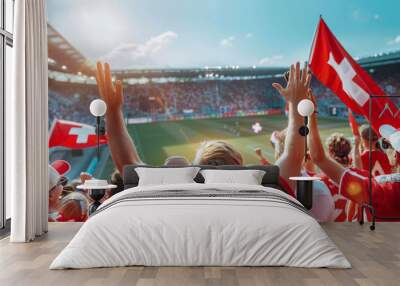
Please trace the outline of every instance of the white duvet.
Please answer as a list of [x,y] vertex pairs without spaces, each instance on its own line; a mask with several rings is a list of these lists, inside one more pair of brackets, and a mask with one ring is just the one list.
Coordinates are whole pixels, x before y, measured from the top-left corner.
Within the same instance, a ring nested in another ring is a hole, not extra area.
[[135,265],[158,266],[278,266],[351,268],[350,264],[342,253],[330,239],[315,219],[292,205],[260,198],[208,197],[157,198],[134,200],[120,200],[136,192],[178,190],[205,191],[211,188],[222,191],[262,190],[297,203],[297,201],[279,190],[260,186],[231,184],[194,184],[187,184],[139,187],[126,190],[110,198],[99,207],[101,211],[87,221],[72,240],[51,264],[50,269],[108,267]]

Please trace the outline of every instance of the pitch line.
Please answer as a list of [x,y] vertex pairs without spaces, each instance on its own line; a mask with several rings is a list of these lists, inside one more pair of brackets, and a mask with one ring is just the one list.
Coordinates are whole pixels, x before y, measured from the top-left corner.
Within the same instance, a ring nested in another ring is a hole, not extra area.
[[188,144],[189,143],[190,143],[189,137],[187,135],[184,131],[183,128],[180,128],[179,130],[182,135]]

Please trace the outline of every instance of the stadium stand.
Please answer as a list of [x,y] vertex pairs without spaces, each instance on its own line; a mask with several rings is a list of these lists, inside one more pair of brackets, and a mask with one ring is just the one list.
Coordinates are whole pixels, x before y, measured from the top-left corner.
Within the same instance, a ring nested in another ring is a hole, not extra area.
[[[259,112],[271,109],[284,109],[284,102],[272,87],[272,79],[253,79],[249,80],[217,80],[193,81],[170,83],[153,83],[126,85],[124,92],[125,93],[124,114],[129,118],[155,117],[165,115],[172,117],[181,116],[227,116],[231,114]],[[65,82],[49,79],[49,110],[50,122],[55,118],[59,118],[86,123],[93,123],[93,119],[88,112],[90,101],[97,97],[97,88],[95,84]]]
[[[180,116],[191,117],[222,117],[232,115],[246,115],[273,109],[278,109],[284,112],[284,102],[271,85],[273,81],[282,81],[282,78],[272,77],[247,75],[231,77],[225,76],[221,70],[221,77],[203,77],[187,78],[178,80],[174,78],[151,78],[141,82],[131,83],[131,79],[123,79],[125,86],[125,95],[124,114],[129,118],[150,118],[156,120],[174,119]],[[55,118],[59,118],[93,124],[93,119],[90,115],[88,109],[91,100],[98,96],[97,88],[93,79],[84,79],[74,75],[75,79],[65,75],[63,79],[49,78],[49,110],[50,122]],[[326,88],[314,81],[312,86],[314,93],[319,99],[319,111],[321,115],[347,117],[347,110],[339,98]],[[400,75],[399,71],[400,64],[390,65],[383,65],[368,69],[371,74],[381,87],[390,95],[400,95]],[[282,73],[275,75],[280,77]]]

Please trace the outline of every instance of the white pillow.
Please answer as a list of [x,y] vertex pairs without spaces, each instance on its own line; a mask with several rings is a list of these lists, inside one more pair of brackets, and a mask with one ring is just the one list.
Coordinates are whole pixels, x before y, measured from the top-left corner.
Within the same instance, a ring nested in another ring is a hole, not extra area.
[[211,183],[229,183],[240,184],[257,185],[261,185],[262,179],[266,172],[261,170],[219,170],[207,169],[200,172],[204,178],[206,184]]
[[134,169],[138,175],[139,179],[138,186],[159,185],[171,184],[175,184],[194,183],[194,179],[200,169],[199,167],[170,168],[153,168],[139,167]]

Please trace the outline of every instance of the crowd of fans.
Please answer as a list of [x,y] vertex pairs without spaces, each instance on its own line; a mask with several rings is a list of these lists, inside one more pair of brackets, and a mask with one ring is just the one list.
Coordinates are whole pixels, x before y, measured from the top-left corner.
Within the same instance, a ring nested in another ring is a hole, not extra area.
[[93,116],[90,115],[89,108],[90,102],[98,97],[98,93],[95,88],[95,86],[84,84],[74,84],[67,82],[61,82],[49,79],[48,97],[49,123],[50,125],[54,119],[60,119],[78,122],[81,123],[93,124],[94,122]]
[[[125,116],[129,118],[135,118],[159,115],[173,115],[192,114],[204,116],[221,115],[228,113],[264,111],[270,109],[284,109],[284,103],[282,99],[271,86],[272,79],[251,79],[253,80],[186,81],[188,82],[138,84],[125,86],[124,111]],[[98,97],[97,87],[93,85],[49,80],[49,114],[50,122],[56,118],[92,124],[93,120],[89,112],[90,101]]]
[[[400,215],[399,211],[400,203],[392,198],[400,196],[400,153],[394,149],[388,141],[378,137],[367,123],[359,127],[359,134],[350,139],[339,133],[333,133],[328,137],[322,150],[335,162],[345,170],[350,170],[337,180],[318,167],[318,159],[313,160],[308,153],[303,163],[302,176],[315,176],[322,179],[313,183],[313,199],[316,203],[310,213],[319,221],[351,221],[360,220],[364,213],[371,219],[371,213],[363,211],[362,206],[369,203],[369,174],[371,165],[373,204],[378,215],[382,218],[389,217],[396,217]],[[286,130],[274,131],[271,136],[270,141],[275,151],[276,162],[281,156],[285,147]],[[266,159],[261,148],[254,149],[262,165],[275,164]],[[352,180],[348,182],[342,179],[349,172],[360,181]],[[316,123],[313,132],[318,132]],[[285,189],[290,189],[286,184]]]
[[[125,85],[124,113],[127,118],[135,118],[162,115],[171,116],[175,115],[190,114],[202,116],[221,115],[227,113],[236,114],[240,112],[251,112],[264,111],[270,109],[279,109],[284,110],[285,106],[283,100],[271,85],[275,78],[260,78],[258,79],[212,80],[200,80],[194,81],[138,84]],[[89,111],[89,103],[98,96],[97,86],[92,84],[62,82],[49,79],[49,114],[50,122],[56,118],[84,123],[93,124],[94,120]],[[321,116],[336,116],[343,117],[347,116],[347,110],[340,99],[328,89],[314,80],[312,87],[320,103],[319,111]],[[386,76],[377,72],[372,74],[385,92],[389,95],[400,95],[400,73],[396,73]]]
[[[86,173],[82,173],[79,179],[75,179],[70,182],[67,177],[61,175],[55,166],[57,164],[49,165],[49,211],[48,220],[54,222],[79,222],[86,221],[89,216],[89,207],[94,201],[90,195],[90,190],[86,190],[78,189],[77,186],[92,178],[90,174]],[[123,190],[123,181],[119,171],[114,171],[110,179],[111,184],[118,186],[114,189],[109,189],[105,190],[105,194],[100,202],[102,202],[113,195]]]

